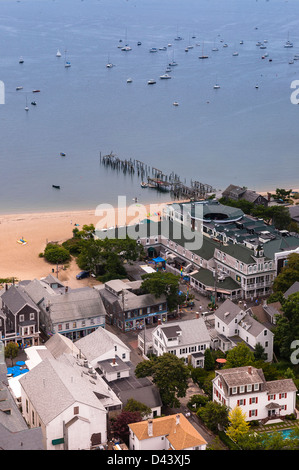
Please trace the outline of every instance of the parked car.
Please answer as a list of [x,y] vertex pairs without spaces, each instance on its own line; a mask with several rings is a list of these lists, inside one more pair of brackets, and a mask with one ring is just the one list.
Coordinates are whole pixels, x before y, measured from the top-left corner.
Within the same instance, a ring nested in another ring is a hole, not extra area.
[[89,271],[82,271],[76,275],[76,279],[80,280],[86,278],[87,276],[88,278],[90,274]]

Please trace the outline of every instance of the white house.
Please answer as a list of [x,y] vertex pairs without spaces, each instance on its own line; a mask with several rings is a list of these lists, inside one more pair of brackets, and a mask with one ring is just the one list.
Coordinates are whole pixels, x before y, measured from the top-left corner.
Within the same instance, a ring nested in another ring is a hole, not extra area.
[[216,370],[216,375],[212,382],[213,384],[213,401],[223,404],[230,409],[240,406],[243,412],[245,412],[247,420],[265,420],[273,418],[278,418],[295,412],[297,389],[292,379],[287,379],[270,381],[266,381],[262,369],[257,369],[251,366]]
[[75,345],[88,360],[92,367],[98,367],[99,361],[111,360],[117,356],[124,362],[130,361],[130,348],[123,343],[116,335],[103,328],[98,328],[92,333],[76,341]]
[[204,367],[204,356],[205,350],[210,348],[210,336],[203,318],[194,318],[196,319],[187,320],[174,323],[169,323],[165,325],[160,324],[152,331],[153,345],[153,351],[155,355],[159,356],[165,353],[170,353],[175,355],[180,358],[184,358],[186,365],[189,361],[194,367]]
[[224,352],[226,352],[236,346],[241,341],[245,342],[250,349],[254,350],[258,343],[262,345],[267,356],[267,361],[271,362],[273,358],[273,344],[274,334],[266,327],[261,323],[254,319],[241,305],[237,305],[228,299],[215,311],[215,328],[217,335],[217,339],[213,341],[213,348],[218,348]]
[[183,414],[179,413],[180,414],[167,416],[145,421],[129,424],[130,435],[129,438],[129,448],[136,451],[143,450],[153,450],[157,451],[170,450],[205,450],[207,443],[203,437],[199,433],[186,418]]
[[96,394],[96,380],[93,388],[89,375],[82,374],[68,363],[47,357],[20,379],[22,406],[23,414],[29,428],[41,427],[44,445],[46,450],[77,450],[90,449],[92,445],[106,443],[107,439],[107,412],[101,401]]

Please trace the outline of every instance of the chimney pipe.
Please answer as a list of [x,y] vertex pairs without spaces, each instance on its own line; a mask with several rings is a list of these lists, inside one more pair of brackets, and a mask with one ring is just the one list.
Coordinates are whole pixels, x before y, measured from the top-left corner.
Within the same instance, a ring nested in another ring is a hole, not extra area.
[[151,437],[153,436],[153,422],[152,420],[148,420],[148,436]]

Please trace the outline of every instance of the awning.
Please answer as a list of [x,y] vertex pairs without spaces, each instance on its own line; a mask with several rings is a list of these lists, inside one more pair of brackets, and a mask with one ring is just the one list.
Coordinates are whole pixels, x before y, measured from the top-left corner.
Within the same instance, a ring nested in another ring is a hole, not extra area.
[[155,263],[164,262],[165,262],[165,259],[164,259],[160,257],[156,257],[158,258],[154,258],[153,260]]

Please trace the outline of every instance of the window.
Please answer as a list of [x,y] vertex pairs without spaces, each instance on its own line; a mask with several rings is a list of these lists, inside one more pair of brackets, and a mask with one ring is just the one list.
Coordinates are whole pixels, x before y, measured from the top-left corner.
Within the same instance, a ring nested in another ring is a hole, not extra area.
[[24,321],[24,315],[23,314],[19,316],[19,321],[22,322]]
[[34,320],[35,316],[35,314],[34,313],[30,313],[30,320]]
[[76,328],[76,322],[73,322],[73,328]]
[[232,394],[236,394],[237,392],[237,387],[233,387],[232,390]]
[[240,393],[244,393],[245,390],[245,386],[240,386]]
[[264,330],[264,336],[268,335],[267,334],[267,330]]
[[79,413],[79,406],[75,406],[74,409],[74,415],[80,414]]
[[259,390],[259,384],[254,384],[254,388],[255,392],[257,390]]
[[247,392],[251,392],[252,390],[252,385],[250,384],[251,385],[247,385]]
[[69,327],[69,323],[66,323],[65,329],[66,328],[68,331]]

